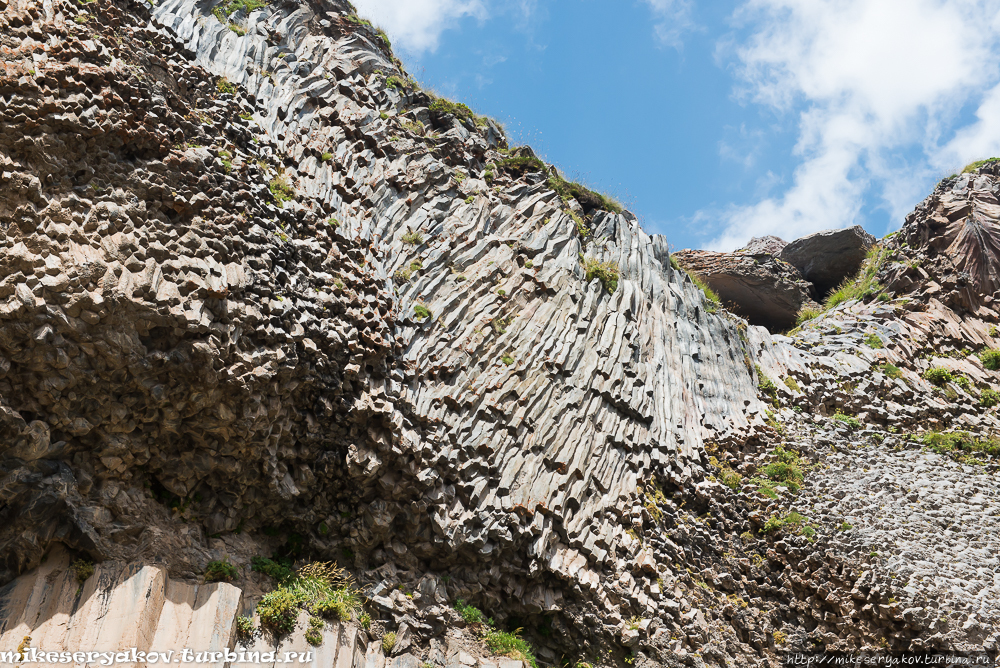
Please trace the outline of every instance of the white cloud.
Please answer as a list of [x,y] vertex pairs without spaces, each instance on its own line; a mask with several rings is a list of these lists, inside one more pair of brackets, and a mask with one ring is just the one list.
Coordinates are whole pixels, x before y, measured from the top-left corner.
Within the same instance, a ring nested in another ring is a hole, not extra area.
[[646,0],[657,19],[654,29],[658,39],[665,44],[679,50],[683,45],[683,35],[695,28],[691,15],[692,11],[692,0]]
[[961,129],[944,148],[936,162],[936,166],[946,169],[952,167],[963,165],[978,159],[1000,156],[1000,85],[996,85],[985,95],[976,113],[977,120],[974,124]]
[[[893,216],[900,216],[929,175],[954,156],[979,156],[992,147],[1000,151],[1000,86],[983,97],[997,83],[1000,0],[748,0],[734,17],[753,34],[736,52],[742,84],[739,96],[797,120],[798,141],[793,154],[797,164],[790,187],[779,196],[721,212],[723,230],[709,246],[722,249],[737,248],[752,236],[774,234],[790,239],[822,229],[859,223],[866,194],[875,189]],[[963,105],[982,101],[978,123],[962,130],[944,147],[940,139],[954,124]],[[922,153],[921,164],[902,164],[889,158],[914,147]]]
[[437,48],[441,34],[447,29],[454,27],[461,18],[468,17],[484,20],[489,16],[487,4],[482,0],[353,0],[360,15],[374,22],[385,30],[395,45],[410,53],[433,51]]

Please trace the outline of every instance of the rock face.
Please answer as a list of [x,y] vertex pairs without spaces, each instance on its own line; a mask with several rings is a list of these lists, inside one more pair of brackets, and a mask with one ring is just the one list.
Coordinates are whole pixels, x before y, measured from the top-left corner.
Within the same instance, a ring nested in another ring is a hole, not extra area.
[[[41,5],[21,0],[10,4],[3,17],[27,64],[5,64],[3,122],[2,261],[6,270],[0,308],[0,403],[5,437],[0,555],[4,582],[36,566],[55,540],[95,560],[161,559],[175,577],[196,579],[209,559],[281,552],[348,562],[365,581],[406,580],[447,573],[455,596],[495,609],[499,618],[556,615],[551,653],[574,645],[595,648],[620,636],[628,616],[681,615],[649,587],[671,576],[667,567],[630,575],[639,544],[630,532],[645,520],[637,492],[640,481],[682,494],[704,476],[703,442],[737,443],[765,429],[739,322],[707,311],[701,292],[669,265],[666,240],[644,234],[633,215],[593,211],[580,229],[558,197],[533,172],[514,179],[494,166],[505,160],[497,127],[444,114],[434,118],[434,132],[416,125],[430,100],[389,82],[406,79],[374,31],[350,21],[347,3],[268,5],[226,26],[202,6],[185,1],[129,4]],[[618,265],[617,285],[587,279],[581,257]],[[433,601],[420,619],[440,617],[442,601]],[[437,622],[412,623],[426,640]],[[611,620],[589,629],[586,614]]]
[[[191,662],[213,667],[262,665],[252,654],[276,652],[278,658],[263,665],[279,665],[289,657],[297,665],[317,667],[360,668],[371,666],[417,665],[416,658],[406,652],[387,660],[388,653],[374,635],[356,623],[326,622],[317,629],[323,641],[316,646],[305,639],[311,616],[301,612],[293,631],[279,639],[264,631],[253,638],[239,638],[236,616],[242,612],[253,615],[253,605],[260,596],[245,596],[239,588],[227,583],[189,584],[171,579],[164,566],[108,561],[97,566],[95,573],[80,584],[70,562],[70,554],[58,547],[34,574],[20,577],[0,591],[0,648],[18,648],[27,637],[25,660],[18,665],[43,667],[48,662],[33,660],[32,650],[72,654],[83,650],[102,654],[134,649],[145,657],[154,652],[158,658],[148,664]],[[96,664],[106,660],[102,655],[85,663]],[[522,668],[522,663],[514,660],[508,668]]]
[[[631,213],[602,211],[600,198],[562,200],[529,150],[509,151],[501,128],[410,88],[386,41],[341,1],[269,3],[248,13],[188,0],[0,3],[0,631],[7,644],[30,632],[72,649],[89,649],[66,631],[120,647],[159,638],[166,644],[235,645],[229,621],[235,601],[250,614],[264,585],[247,566],[254,555],[338,561],[363,587],[373,628],[397,635],[400,650],[378,652],[378,634],[363,636],[354,624],[324,627],[337,640],[324,647],[322,664],[368,668],[494,667],[506,659],[471,655],[481,634],[453,608],[459,599],[484,609],[501,626],[522,629],[542,665],[777,665],[780,650],[890,648],[898,651],[997,646],[992,562],[953,564],[932,586],[924,580],[944,559],[989,559],[957,541],[935,563],[932,546],[959,515],[915,512],[905,543],[884,560],[870,552],[891,530],[857,486],[823,472],[874,463],[870,452],[911,452],[902,430],[949,427],[984,434],[999,426],[990,393],[1000,384],[969,349],[999,346],[989,286],[992,258],[949,268],[897,240],[883,242],[880,284],[908,289],[912,300],[849,302],[782,338],[710,305],[685,273],[672,268],[666,239],[645,234]],[[734,288],[789,320],[808,297],[810,287],[761,242],[736,257],[689,256],[705,275],[733,276]],[[993,465],[993,453],[944,453],[948,474],[939,476],[914,446],[911,458],[900,455],[864,479],[883,486],[894,509],[914,502],[892,485],[913,473],[936,490],[959,480],[960,467]],[[972,498],[961,536],[992,535],[993,497]],[[984,172],[940,189],[987,204],[997,179]],[[234,587],[201,588],[209,560],[230,559],[240,570]],[[98,561],[95,580],[77,590],[65,568],[68,558]],[[964,378],[938,387],[921,378],[933,363]],[[773,463],[801,462],[799,482],[770,479]],[[936,204],[919,209],[900,237],[919,236]],[[305,614],[294,632],[272,642],[303,646]],[[781,525],[793,509],[808,521]]]
[[[753,324],[767,327],[773,331],[784,331],[794,326],[798,312],[805,306],[818,307],[811,297],[809,284],[792,268],[763,251],[756,257],[748,252],[724,253],[708,251],[682,250],[673,255],[685,269],[702,278],[728,308]],[[758,243],[754,248],[774,247],[773,243]]]
[[798,239],[784,246],[779,257],[796,268],[805,279],[815,284],[820,297],[824,297],[846,279],[857,273],[865,259],[868,249],[877,241],[860,226],[843,229],[820,231]]
[[745,246],[737,251],[736,253],[754,256],[760,256],[765,255],[778,256],[783,248],[787,245],[787,242],[773,235],[769,235],[762,237],[755,237]]
[[[928,297],[932,295],[972,311],[984,296],[995,297],[1000,284],[1000,202],[997,198],[997,174],[1000,170],[997,163],[989,163],[977,172],[941,182],[935,192],[909,215],[902,230],[892,238],[892,245],[897,248],[900,242],[905,242],[914,256],[907,264],[901,263],[893,267],[892,276],[885,279],[899,293],[921,292]],[[928,269],[939,279],[930,286]]]

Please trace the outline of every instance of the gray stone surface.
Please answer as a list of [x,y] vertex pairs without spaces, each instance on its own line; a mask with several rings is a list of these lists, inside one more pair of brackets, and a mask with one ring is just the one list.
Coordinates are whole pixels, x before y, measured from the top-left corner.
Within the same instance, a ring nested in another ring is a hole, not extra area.
[[776,236],[770,235],[760,237],[754,237],[742,248],[735,252],[754,256],[763,255],[769,255],[777,257],[788,242]]
[[860,226],[854,226],[844,229],[820,231],[795,240],[787,244],[781,251],[779,257],[799,270],[804,278],[814,284],[820,296],[824,296],[845,280],[853,276],[860,269],[868,250],[877,241]]
[[[186,0],[133,4],[8,1],[0,18],[0,39],[11,54],[2,66],[0,115],[0,372],[0,580],[45,584],[43,556],[55,542],[105,564],[133,564],[136,572],[195,587],[210,559],[230,558],[240,567],[241,613],[251,613],[261,592],[249,558],[276,553],[341,562],[366,591],[371,632],[329,627],[323,665],[384,667],[381,633],[399,631],[412,639],[390,662],[500,666],[482,650],[481,627],[455,611],[456,600],[471,602],[503,625],[520,622],[543,663],[603,660],[609,665],[775,665],[780,648],[940,648],[993,643],[990,568],[957,566],[932,587],[907,576],[908,593],[894,583],[909,557],[864,564],[864,545],[842,540],[834,522],[845,512],[873,531],[890,532],[834,468],[868,461],[838,459],[859,432],[881,442],[927,428],[991,431],[998,419],[981,401],[997,383],[968,348],[997,347],[993,301],[970,290],[953,270],[890,241],[881,284],[906,276],[911,301],[845,303],[785,338],[708,305],[685,273],[672,269],[666,238],[642,232],[635,217],[559,200],[541,171],[502,169],[507,141],[496,124],[430,113],[431,97],[412,89],[376,31],[350,20],[347,2],[274,3],[221,24],[208,7]],[[837,502],[816,513],[816,536],[764,533],[769,514],[801,507],[829,469]],[[781,484],[768,498],[759,479],[779,456],[777,446],[800,449],[808,467],[804,496]],[[958,514],[970,523],[941,559],[983,558],[961,543],[989,521],[969,497]],[[887,490],[910,474],[935,478],[898,460],[864,481]],[[927,635],[929,595],[949,606],[947,633]],[[984,204],[994,182],[982,173],[947,186],[955,197],[969,187]],[[93,609],[123,620],[131,601],[91,595]],[[968,378],[937,389],[920,376],[935,364]],[[934,566],[928,541],[914,531],[902,545]],[[920,208],[902,237],[928,221]],[[303,642],[301,625],[282,642]],[[149,630],[149,601],[137,617]],[[977,595],[975,620],[963,599]],[[847,411],[860,427],[831,416]]]
[[775,332],[789,329],[795,324],[796,316],[803,307],[818,307],[812,298],[812,286],[801,278],[794,268],[766,253],[757,256],[739,251],[735,253],[725,253],[697,250],[683,250],[673,254],[678,262],[691,273],[700,277],[717,294],[724,305],[738,315],[745,318],[752,324],[766,327]]

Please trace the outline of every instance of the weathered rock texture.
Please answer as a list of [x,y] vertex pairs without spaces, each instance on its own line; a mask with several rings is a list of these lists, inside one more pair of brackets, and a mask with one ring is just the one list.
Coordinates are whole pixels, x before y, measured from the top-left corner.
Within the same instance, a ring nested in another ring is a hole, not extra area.
[[755,237],[742,248],[735,252],[755,256],[765,255],[778,256],[783,248],[787,245],[787,242],[778,237],[771,235],[761,237]]
[[[109,665],[105,653],[157,653],[158,659],[130,665],[171,664],[185,662],[205,666],[281,666],[290,656],[292,664],[319,668],[411,668],[418,665],[417,658],[400,648],[391,656],[373,634],[354,623],[326,622],[319,630],[323,641],[317,646],[307,642],[305,635],[310,616],[303,612],[294,631],[280,638],[259,631],[254,638],[239,639],[236,616],[245,608],[252,609],[257,597],[244,597],[240,589],[228,583],[190,584],[170,579],[166,566],[108,561],[97,566],[96,572],[80,584],[66,551],[58,547],[32,576],[22,576],[0,591],[0,646],[6,651],[21,647],[25,660],[17,663],[26,667],[49,665],[51,660],[33,661],[31,650],[59,653],[95,652],[102,655],[73,661],[77,665]],[[506,661],[504,668],[523,668],[521,661]],[[497,663],[481,660],[478,668],[498,668]],[[261,661],[271,652],[277,659]]]
[[699,250],[682,250],[673,255],[685,269],[702,278],[711,289],[716,292],[723,303],[735,313],[745,318],[752,324],[767,327],[774,331],[783,331],[793,326],[798,312],[805,306],[817,307],[811,296],[811,285],[803,279],[795,269],[775,258],[768,251],[755,255],[750,252],[725,253]]
[[[450,573],[456,593],[504,615],[559,615],[555,648],[618,636],[623,615],[654,618],[664,601],[649,588],[665,571],[625,577],[640,546],[629,534],[642,506],[634,505],[638,481],[656,479],[679,490],[702,476],[703,439],[739,443],[764,425],[737,323],[706,311],[701,293],[667,262],[666,241],[643,233],[632,215],[592,214],[586,239],[551,189],[501,175],[487,188],[486,164],[502,160],[496,128],[440,116],[430,134],[399,117],[420,118],[427,97],[387,86],[386,74],[402,75],[373,31],[346,20],[347,5],[275,5],[238,17],[243,36],[189,1],[95,5],[11,3],[3,15],[20,50],[2,82],[3,140],[4,301],[0,314],[6,479],[0,544],[5,580],[36,565],[54,540],[99,560],[163,557],[176,576],[196,577],[213,556],[254,554],[242,537],[269,526],[318,557],[349,558],[358,569]],[[622,279],[613,293],[585,278],[579,255],[617,262]],[[271,195],[284,178],[295,199],[283,205]]]
[[997,186],[998,163],[989,163],[975,173],[966,174],[942,182],[935,191],[909,215],[902,230],[891,238],[890,245],[896,249],[905,242],[908,261],[891,267],[891,275],[885,279],[891,289],[899,293],[919,293],[923,298],[938,297],[954,308],[974,311],[981,302],[990,303],[1000,285],[1000,190]]
[[[832,410],[852,410],[871,430],[959,426],[986,430],[998,420],[976,404],[994,380],[973,357],[943,359],[976,385],[936,390],[918,377],[935,353],[993,344],[991,298],[966,292],[956,276],[924,272],[909,304],[844,304],[790,338],[775,337],[709,305],[684,272],[672,269],[666,239],[644,233],[633,216],[555,195],[537,163],[514,163],[496,124],[429,110],[430,97],[411,88],[384,41],[342,2],[279,3],[217,19],[210,6],[191,2],[0,0],[4,60],[0,86],[0,412],[0,576],[6,601],[27,601],[22,592],[62,582],[56,608],[89,634],[101,632],[78,605],[106,605],[135,572],[160,583],[149,589],[168,601],[172,581],[194,587],[209,560],[228,557],[240,568],[241,610],[252,610],[258,582],[246,565],[255,554],[338,560],[364,585],[376,624],[411,637],[415,650],[396,657],[398,667],[458,665],[460,618],[451,605],[462,598],[529,636],[542,663],[773,665],[780,648],[953,647],[977,643],[996,651],[988,603],[929,639],[927,588],[899,592],[896,561],[870,563],[830,520],[816,520],[815,537],[761,531],[777,506],[750,481],[778,456],[770,446],[799,447],[810,465],[809,485],[833,455],[811,444]],[[101,596],[76,594],[42,557],[57,544],[101,563]],[[29,604],[14,603],[0,622],[5,634],[51,627]],[[181,608],[138,613],[148,634],[166,613],[171,644],[193,630]],[[786,320],[809,296],[780,261],[764,258],[767,275],[787,282]],[[585,280],[588,259],[616,263],[620,281]],[[899,245],[879,275],[883,284],[914,259]],[[324,665],[355,665],[358,643],[347,653],[325,649]],[[746,254],[738,266],[750,287],[765,269]],[[756,365],[778,385],[773,397],[758,397]],[[875,372],[878,364],[893,359],[904,371],[902,384]],[[979,173],[973,189],[983,203],[996,181]],[[107,614],[135,618],[127,596]],[[879,335],[882,349],[865,344],[864,333]],[[926,218],[921,208],[903,237]]]
[[823,297],[847,279],[856,274],[865,259],[867,251],[876,242],[875,238],[858,225],[845,229],[825,230],[800,238],[784,246],[780,253],[779,257],[799,270],[804,278],[815,285],[820,297]]

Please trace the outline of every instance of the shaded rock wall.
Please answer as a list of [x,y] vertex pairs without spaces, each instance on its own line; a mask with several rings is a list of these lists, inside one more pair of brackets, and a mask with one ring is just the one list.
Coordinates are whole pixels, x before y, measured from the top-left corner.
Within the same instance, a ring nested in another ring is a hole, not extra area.
[[[975,405],[991,379],[972,358],[946,359],[978,386],[943,395],[918,379],[934,347],[995,344],[988,328],[997,313],[933,302],[932,294],[963,295],[958,276],[924,273],[915,284],[927,308],[848,304],[806,327],[797,339],[774,337],[725,313],[712,313],[685,273],[671,269],[666,239],[645,234],[630,213],[614,214],[557,198],[541,172],[504,167],[505,139],[496,124],[431,111],[373,30],[348,20],[346,3],[276,4],[219,22],[209,9],[184,0],[41,4],[19,0],[3,6],[1,38],[14,55],[2,65],[0,224],[4,227],[0,289],[0,553],[3,582],[39,565],[47,547],[57,542],[106,563],[142,560],[137,568],[159,582],[196,582],[209,560],[230,556],[250,581],[246,563],[257,553],[338,560],[358,574],[382,623],[411,631],[437,666],[456,657],[432,644],[461,622],[450,603],[465,598],[511,624],[523,620],[543,662],[558,663],[563,655],[624,666],[627,647],[653,661],[766,666],[786,637],[799,646],[912,648],[929,627],[926,587],[905,599],[926,612],[907,616],[883,562],[865,576],[857,542],[844,543],[832,518],[817,528],[816,540],[762,532],[774,504],[749,483],[726,487],[713,478],[731,467],[755,476],[773,456],[763,445],[801,446],[815,472],[830,463],[814,427],[840,408],[876,427],[992,426],[997,418]],[[618,286],[585,279],[587,258],[618,264]],[[978,637],[993,611],[985,609],[967,630],[933,639],[934,647]],[[777,384],[775,407],[757,397],[754,361]],[[20,607],[3,617],[35,629],[46,621]],[[179,621],[200,599],[188,590],[167,616]],[[902,387],[876,371],[889,360],[904,368]],[[358,645],[323,660],[354,664]],[[883,279],[911,259],[900,246]],[[46,581],[29,576],[7,593]],[[381,666],[366,649],[365,665]]]
[[683,250],[673,254],[685,269],[702,278],[728,308],[754,325],[764,326],[774,331],[782,331],[794,326],[799,310],[807,306],[817,307],[812,298],[813,288],[795,269],[766,252],[755,255],[742,251],[731,253],[695,250]]
[[[356,567],[468,572],[468,594],[522,615],[587,606],[604,614],[654,615],[659,604],[644,580],[608,588],[639,548],[626,531],[641,513],[633,504],[639,480],[660,479],[680,489],[703,476],[703,441],[741,441],[763,423],[738,324],[706,312],[701,292],[669,266],[665,240],[644,234],[631,214],[594,213],[583,236],[559,200],[535,175],[499,175],[488,188],[485,165],[501,161],[499,130],[444,115],[433,132],[409,123],[425,114],[426,97],[387,85],[386,74],[400,73],[372,31],[345,20],[346,4],[275,5],[238,17],[242,36],[191,2],[40,5],[20,0],[4,12],[23,59],[5,69],[2,142],[5,300],[0,307],[0,388],[5,430],[2,554],[5,580],[38,564],[46,546],[56,540],[98,559],[164,558],[171,573],[195,578],[207,560],[228,553],[245,559],[264,548],[250,536],[263,527],[281,527],[290,549],[351,561]],[[617,262],[622,278],[613,293],[584,274],[579,255]]]
[[782,247],[779,258],[799,270],[803,277],[815,285],[818,296],[822,299],[845,280],[854,276],[862,266],[868,250],[877,241],[859,225],[844,229],[819,231],[796,240]]

